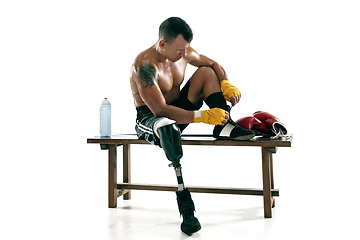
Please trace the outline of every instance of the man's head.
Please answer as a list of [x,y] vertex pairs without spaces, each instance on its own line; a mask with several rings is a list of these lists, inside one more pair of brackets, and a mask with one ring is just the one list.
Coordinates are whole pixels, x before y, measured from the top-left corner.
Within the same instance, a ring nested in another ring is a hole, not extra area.
[[193,38],[193,34],[191,29],[185,21],[180,18],[176,17],[170,17],[161,24],[159,28],[159,45],[162,50],[164,55],[171,61],[175,62],[186,56],[186,50]]
[[190,27],[185,21],[178,17],[171,17],[167,19],[160,25],[159,30],[159,37],[160,41],[162,39],[166,41],[167,43],[172,44],[178,36],[178,35],[182,35],[185,41],[189,43],[191,42],[193,38],[193,34],[191,29]]

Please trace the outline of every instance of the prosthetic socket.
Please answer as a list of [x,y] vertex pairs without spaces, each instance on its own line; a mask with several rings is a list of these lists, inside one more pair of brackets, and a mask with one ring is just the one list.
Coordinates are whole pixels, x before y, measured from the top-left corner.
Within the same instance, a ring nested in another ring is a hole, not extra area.
[[163,149],[168,160],[172,162],[174,169],[179,168],[181,167],[180,162],[181,157],[182,159],[183,154],[181,142],[181,134],[180,130],[175,121],[172,120],[167,118],[162,118],[156,122],[154,126],[154,130],[155,134],[159,137],[160,141],[160,144]]

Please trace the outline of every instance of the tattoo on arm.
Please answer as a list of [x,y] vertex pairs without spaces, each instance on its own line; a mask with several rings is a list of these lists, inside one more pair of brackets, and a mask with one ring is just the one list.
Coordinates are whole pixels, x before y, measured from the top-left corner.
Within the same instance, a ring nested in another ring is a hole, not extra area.
[[146,64],[141,65],[138,71],[138,78],[141,85],[141,86],[145,88],[153,86],[157,80],[158,76],[158,73],[154,66],[153,66],[150,64],[146,63]]

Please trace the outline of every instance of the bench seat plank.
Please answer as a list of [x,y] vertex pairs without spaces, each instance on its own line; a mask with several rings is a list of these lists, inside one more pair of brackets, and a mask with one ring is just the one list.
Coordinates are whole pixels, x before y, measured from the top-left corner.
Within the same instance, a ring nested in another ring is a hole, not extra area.
[[[225,146],[251,146],[274,147],[291,147],[292,136],[288,139],[281,139],[271,140],[270,138],[256,137],[254,139],[245,141],[220,140],[214,138],[210,135],[188,135],[184,134],[182,137],[182,145],[202,145]],[[114,144],[118,145],[129,144],[150,144],[145,140],[141,140],[134,134],[119,134],[117,135],[113,135],[110,137],[95,137],[87,139],[87,143]]]

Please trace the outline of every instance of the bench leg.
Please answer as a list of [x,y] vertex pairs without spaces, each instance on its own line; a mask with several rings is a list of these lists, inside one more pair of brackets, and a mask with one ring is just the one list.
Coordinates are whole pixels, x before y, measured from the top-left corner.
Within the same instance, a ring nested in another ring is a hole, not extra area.
[[[130,144],[124,144],[123,147],[123,183],[131,183],[131,170],[130,159],[131,161],[130,152]],[[123,195],[123,199],[126,200],[130,200],[131,198],[131,191],[129,190],[128,192]]]
[[264,211],[264,217],[267,218],[271,218],[272,216],[272,206],[271,185],[271,169],[270,160],[271,156],[270,149],[265,147],[262,147],[262,163],[263,183],[263,191]]
[[[276,150],[271,150],[270,153],[270,186],[272,191],[275,188],[274,183],[273,166],[273,154],[271,153],[276,153]],[[275,206],[275,199],[272,195],[271,200],[272,198],[272,208],[276,207]]]
[[108,146],[108,161],[109,159],[108,168],[108,207],[111,208],[116,208],[117,206],[117,145],[112,144]]

